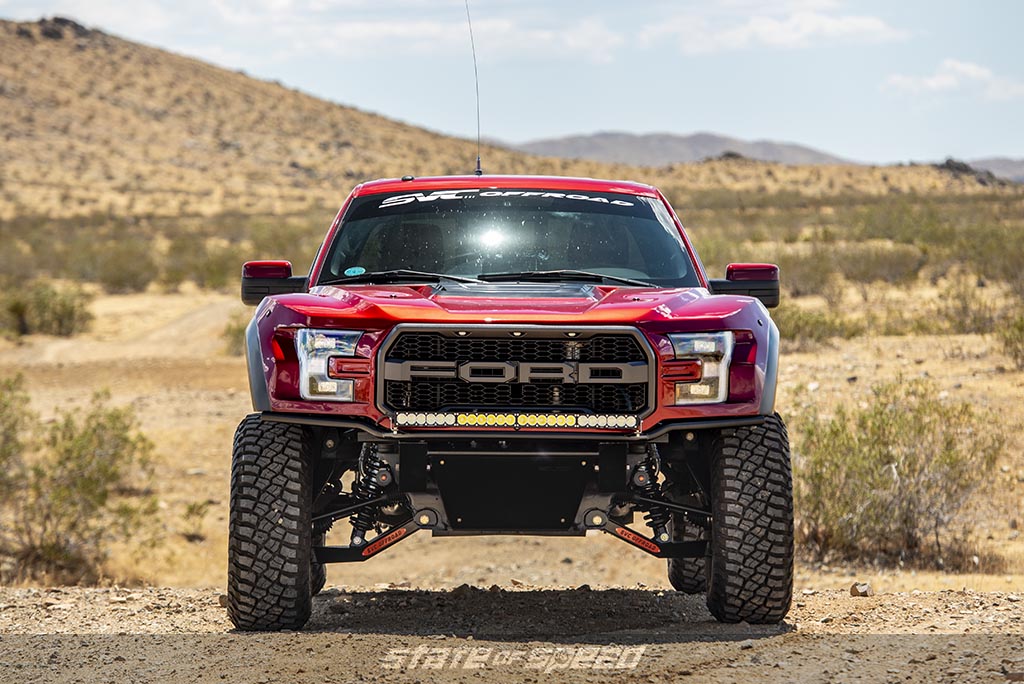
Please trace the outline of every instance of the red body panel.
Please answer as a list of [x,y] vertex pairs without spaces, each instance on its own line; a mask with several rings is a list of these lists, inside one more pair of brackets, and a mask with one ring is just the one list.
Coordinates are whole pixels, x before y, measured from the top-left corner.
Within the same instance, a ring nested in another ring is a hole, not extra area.
[[[712,295],[706,290],[708,281],[680,222],[659,191],[650,186],[622,181],[519,176],[456,177],[374,181],[356,187],[334,221],[310,271],[310,282],[316,282],[328,247],[337,232],[352,198],[368,194],[460,188],[534,188],[622,193],[659,198],[669,209],[704,287],[673,289],[598,286],[592,289],[590,296],[538,298],[453,297],[430,286],[358,285],[313,287],[309,293],[267,297],[255,312],[260,354],[271,410],[364,418],[390,431],[391,419],[377,407],[374,395],[376,352],[388,331],[399,323],[480,324],[519,324],[573,326],[629,325],[641,330],[657,353],[657,403],[653,412],[642,420],[641,431],[648,431],[663,421],[759,415],[769,362],[769,331],[774,325],[760,301],[748,297]],[[674,406],[674,383],[671,346],[664,334],[678,332],[710,332],[724,330],[736,331],[737,348],[730,377],[731,400],[725,403],[685,406]],[[299,327],[328,328],[365,331],[353,360],[336,366],[331,377],[351,377],[355,382],[355,403],[303,401],[299,396],[293,330]],[[518,431],[544,432],[546,428],[522,428]]]

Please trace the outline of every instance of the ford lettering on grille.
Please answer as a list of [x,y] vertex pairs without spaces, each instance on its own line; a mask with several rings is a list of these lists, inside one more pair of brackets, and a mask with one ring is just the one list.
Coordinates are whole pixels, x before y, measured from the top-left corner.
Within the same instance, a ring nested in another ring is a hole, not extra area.
[[499,329],[461,333],[457,331],[402,331],[382,351],[383,407],[393,411],[427,411],[465,409],[548,409],[639,414],[648,409],[651,366],[649,356],[637,333],[578,332],[548,331],[513,336],[511,331]]

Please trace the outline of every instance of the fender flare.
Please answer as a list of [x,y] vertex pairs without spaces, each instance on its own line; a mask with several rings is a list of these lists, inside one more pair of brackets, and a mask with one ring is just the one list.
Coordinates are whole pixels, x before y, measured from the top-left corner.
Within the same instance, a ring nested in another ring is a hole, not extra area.
[[271,411],[271,407],[262,358],[262,353],[257,322],[258,317],[254,316],[246,327],[245,336],[246,356],[250,393],[253,410],[257,412]]
[[767,319],[769,327],[768,334],[767,355],[763,389],[759,409],[759,413],[764,416],[774,415],[778,380],[779,349],[780,343],[780,334],[777,326],[769,315]]

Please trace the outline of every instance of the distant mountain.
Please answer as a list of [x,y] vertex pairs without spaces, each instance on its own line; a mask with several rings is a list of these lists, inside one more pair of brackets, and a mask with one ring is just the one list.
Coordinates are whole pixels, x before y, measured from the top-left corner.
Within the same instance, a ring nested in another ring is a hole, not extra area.
[[690,135],[660,134],[635,134],[620,132],[600,132],[591,134],[539,140],[515,146],[517,149],[537,155],[649,166],[662,166],[675,163],[693,162],[719,157],[726,153],[736,153],[747,158],[793,165],[836,164],[849,164],[849,161],[812,148],[796,144],[761,140],[749,141],[708,133],[698,133]]
[[973,160],[968,163],[974,168],[989,171],[998,177],[1014,181],[1020,183],[1024,183],[1024,159],[1014,159],[1002,157],[994,157]]

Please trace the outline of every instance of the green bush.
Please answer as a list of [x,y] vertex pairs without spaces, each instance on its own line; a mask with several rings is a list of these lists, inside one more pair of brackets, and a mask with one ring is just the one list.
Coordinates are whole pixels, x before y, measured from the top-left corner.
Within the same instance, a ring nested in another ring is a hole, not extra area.
[[21,290],[11,290],[2,295],[4,320],[1,327],[16,335],[39,334],[62,336],[70,336],[86,330],[93,317],[88,308],[90,297],[78,288],[57,288],[45,282],[38,281]]
[[[0,428],[4,441],[3,482],[8,494],[0,503],[0,555],[5,561],[1,579],[6,581],[45,578],[49,581],[76,583],[98,580],[111,543],[137,539],[156,509],[155,500],[144,491],[150,475],[149,457],[153,446],[139,431],[131,409],[107,407],[105,395],[97,394],[87,410],[64,413],[46,430],[24,408],[28,400],[20,379],[5,381],[0,406]],[[36,442],[31,435],[42,435]]]
[[985,483],[1005,442],[997,421],[978,415],[968,403],[942,401],[934,384],[925,379],[876,385],[867,404],[859,408],[842,404],[831,418],[811,413],[795,422],[794,459],[799,543],[818,560],[856,560],[889,563],[905,562],[922,564],[933,562],[954,568],[968,558],[969,524],[958,515],[966,502]]
[[1008,319],[1000,328],[998,335],[1004,351],[1015,363],[1018,369],[1024,369],[1024,313]]

